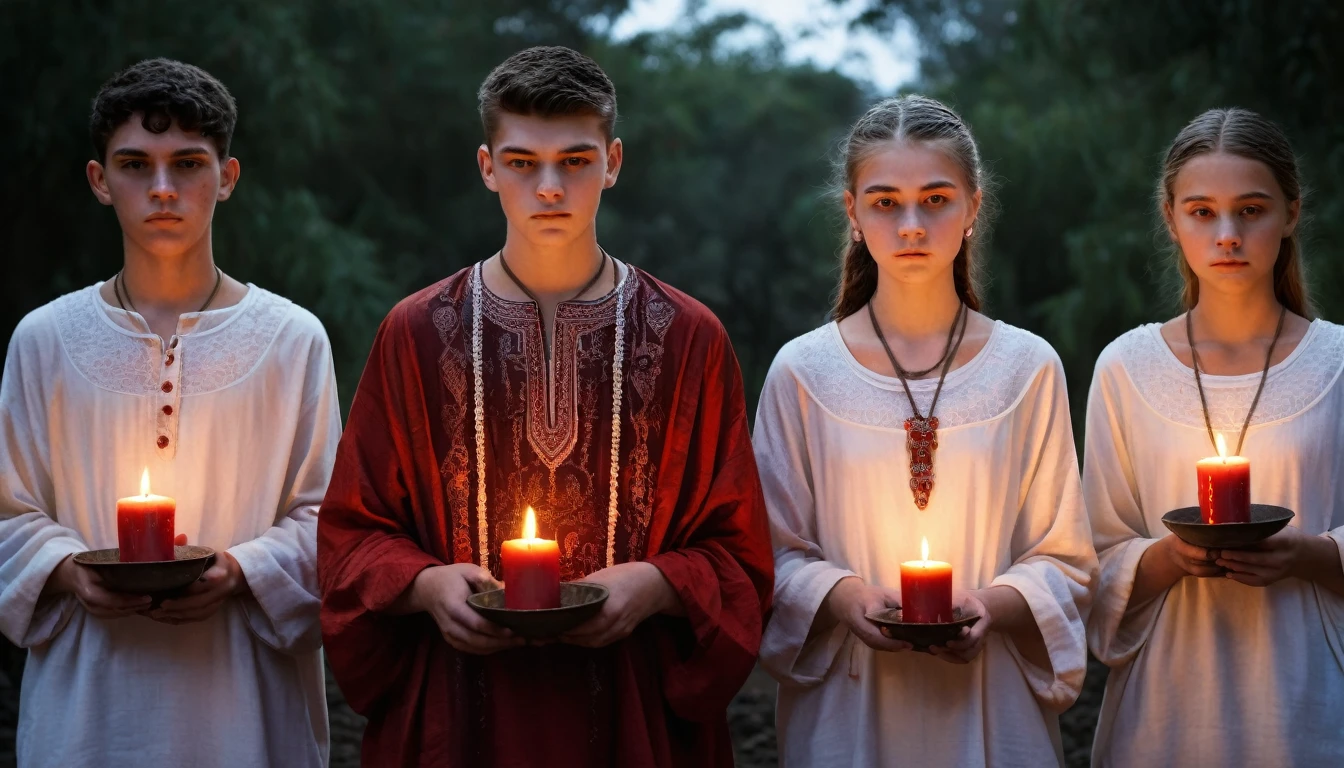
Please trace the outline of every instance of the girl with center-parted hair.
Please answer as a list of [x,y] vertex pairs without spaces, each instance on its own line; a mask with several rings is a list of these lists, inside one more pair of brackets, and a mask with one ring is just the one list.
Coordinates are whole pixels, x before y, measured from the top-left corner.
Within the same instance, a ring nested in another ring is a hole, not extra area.
[[[1344,574],[1339,563],[1344,527],[1344,328],[1313,317],[1296,236],[1303,196],[1292,149],[1280,129],[1252,111],[1232,109],[1206,111],[1183,129],[1169,149],[1158,189],[1158,206],[1176,251],[1186,312],[1163,324],[1142,325],[1110,343],[1097,363],[1088,403],[1083,484],[1102,570],[1088,629],[1091,649],[1111,670],[1092,754],[1096,766],[1344,766],[1344,736],[1338,714],[1344,699]],[[1163,514],[1199,503],[1196,461],[1214,455],[1219,437],[1229,453],[1250,460],[1250,502],[1288,507],[1296,516],[1278,533],[1247,550],[1212,550],[1188,545],[1164,529]]]
[[[848,224],[842,278],[833,321],[786,344],[773,363],[761,397],[753,440],[772,526],[777,576],[773,616],[762,639],[762,663],[780,682],[777,716],[783,766],[1040,766],[1061,762],[1057,715],[1077,698],[1086,671],[1083,616],[1096,562],[1085,517],[1062,367],[1050,345],[1029,333],[981,315],[973,267],[987,227],[985,176],[971,132],[950,108],[922,96],[883,100],[859,119],[844,143],[841,182]],[[900,563],[919,560],[924,539],[931,559],[951,563],[954,606],[981,619],[956,638],[923,654],[887,634],[865,616],[902,605]]]

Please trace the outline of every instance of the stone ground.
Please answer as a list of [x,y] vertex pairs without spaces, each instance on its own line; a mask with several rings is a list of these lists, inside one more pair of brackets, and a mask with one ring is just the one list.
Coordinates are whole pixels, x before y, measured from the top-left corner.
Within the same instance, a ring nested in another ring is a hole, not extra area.
[[[774,768],[777,764],[774,718],[775,686],[768,676],[757,669],[729,708],[729,719],[739,768]],[[1084,692],[1078,703],[1060,718],[1067,768],[1086,768],[1105,678],[1105,668],[1093,659],[1090,663]],[[364,719],[351,711],[340,692],[328,677],[328,692],[332,737],[331,768],[357,768]],[[0,739],[0,768],[14,767],[14,738],[18,707],[18,686],[21,663],[0,663]],[[16,656],[12,648],[3,648],[9,652],[9,661]]]

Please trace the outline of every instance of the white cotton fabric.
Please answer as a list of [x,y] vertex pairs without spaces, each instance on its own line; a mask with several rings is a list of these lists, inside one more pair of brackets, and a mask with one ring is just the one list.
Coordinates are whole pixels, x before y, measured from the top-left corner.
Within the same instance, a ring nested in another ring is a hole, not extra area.
[[[23,679],[17,741],[20,766],[280,766],[297,768],[326,765],[328,748],[315,564],[317,510],[328,482],[341,427],[330,346],[320,322],[306,310],[253,285],[236,306],[180,316],[176,347],[168,351],[140,317],[106,304],[95,286],[59,298],[25,317],[11,338],[0,391],[0,632],[30,652]],[[208,621],[171,627],[139,616],[113,620],[92,618],[72,596],[39,599],[46,579],[63,558],[76,552],[117,546],[116,499],[137,494],[143,467],[150,471],[152,492],[176,498],[176,531],[195,543],[231,552],[241,566],[254,597],[230,600]]]
[[[1291,578],[1260,589],[1222,578],[1187,578],[1144,605],[1128,605],[1138,563],[1146,548],[1168,533],[1160,519],[1168,510],[1197,505],[1196,461],[1213,454],[1192,372],[1171,352],[1155,323],[1131,330],[1108,346],[1098,361],[1089,396],[1083,483],[1102,571],[1087,634],[1093,653],[1111,668],[1094,746],[1094,765],[1151,767],[1170,765],[1272,766],[1344,766],[1344,734],[1338,714],[1344,699],[1344,598],[1315,584]],[[1251,501],[1288,507],[1297,513],[1291,524],[1310,534],[1326,534],[1344,548],[1344,391],[1338,383],[1344,364],[1344,328],[1318,319],[1291,354],[1272,369],[1241,453],[1251,461]],[[1203,376],[1213,426],[1233,447],[1261,376],[1256,373],[1242,376]]]
[[[757,417],[754,444],[771,521],[777,572],[773,615],[762,640],[762,663],[780,682],[777,717],[781,766],[1044,766],[1062,762],[1057,714],[1077,699],[1085,674],[1084,616],[1096,562],[1084,511],[1062,367],[1053,350],[1040,338],[999,321],[985,346],[972,360],[949,374],[935,414],[940,420],[933,495],[926,511],[917,510],[909,486],[909,457],[903,423],[911,411],[899,380],[866,370],[848,351],[834,322],[792,341],[781,350],[768,374]],[[1026,598],[1048,648],[1052,671],[1029,664],[1003,635],[992,633],[982,654],[969,665],[954,665],[925,654],[875,652],[841,626],[808,642],[808,634],[823,599],[839,579],[855,574],[871,584],[900,589],[899,562],[918,559],[921,537],[929,539],[931,559],[949,561],[954,568],[954,590],[1010,585]],[[937,381],[911,382],[916,401],[926,413]]]

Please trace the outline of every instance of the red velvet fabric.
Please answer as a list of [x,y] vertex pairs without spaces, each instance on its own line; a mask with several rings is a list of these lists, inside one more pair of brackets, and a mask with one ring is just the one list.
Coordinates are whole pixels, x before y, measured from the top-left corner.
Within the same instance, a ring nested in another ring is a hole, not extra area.
[[[385,612],[425,567],[478,560],[476,444],[472,402],[470,270],[463,271],[399,303],[381,326],[359,385],[319,519],[318,561],[325,646],[337,680],[354,709],[369,718],[362,755],[367,766],[731,766],[733,761],[724,712],[754,664],[773,585],[772,557],[762,495],[751,448],[739,367],[721,323],[699,303],[632,267],[629,274],[616,561],[644,559],[660,568],[682,599],[687,617],[655,616],[622,642],[598,651],[563,645],[523,648],[485,657],[459,654],[444,641],[429,615],[394,616]],[[542,534],[561,540],[563,579],[577,579],[605,565],[615,298],[561,305],[557,323],[555,368],[575,366],[566,391],[557,373],[555,416],[538,430],[536,401],[540,331],[534,308],[489,295],[483,303],[489,566],[497,579],[500,540],[517,537],[522,504],[537,506]],[[565,414],[579,414],[565,453]]]

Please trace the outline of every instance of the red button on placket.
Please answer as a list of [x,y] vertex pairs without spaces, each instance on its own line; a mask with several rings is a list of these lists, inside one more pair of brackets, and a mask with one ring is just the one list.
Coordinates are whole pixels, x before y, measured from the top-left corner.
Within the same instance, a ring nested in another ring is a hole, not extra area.
[[174,387],[171,381],[166,381],[161,385],[161,390],[165,393],[171,393]]
[[162,407],[162,413],[167,416],[171,416],[174,411],[173,407],[170,405],[166,405]]
[[162,435],[158,437],[157,444],[160,449],[164,449],[169,445],[170,441],[168,437]]
[[165,365],[170,366],[175,362],[175,356],[171,353],[169,353],[166,358]]

